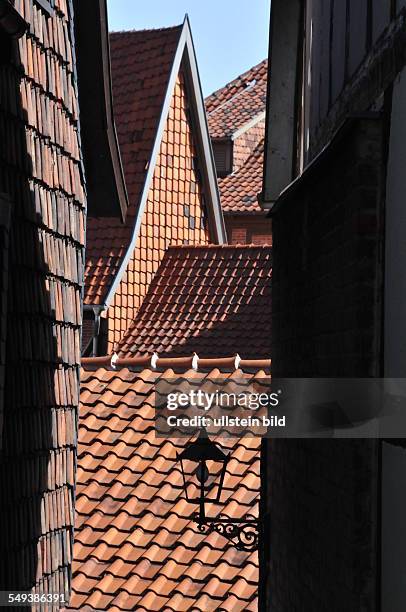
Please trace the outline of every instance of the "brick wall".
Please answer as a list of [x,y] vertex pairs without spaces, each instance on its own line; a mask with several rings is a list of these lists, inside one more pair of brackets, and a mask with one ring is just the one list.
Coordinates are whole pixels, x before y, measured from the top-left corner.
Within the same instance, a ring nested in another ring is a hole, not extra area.
[[124,334],[134,317],[158,268],[167,247],[171,244],[209,244],[209,235],[203,189],[198,159],[187,109],[188,104],[184,78],[181,72],[177,80],[159,153],[135,249],[108,313],[108,351],[113,350]]
[[230,244],[246,244],[247,242],[247,232],[246,228],[238,226],[237,227],[231,228],[230,228],[228,236],[229,235],[230,236],[229,241]]
[[55,12],[50,16],[32,0],[16,0],[15,7],[29,23],[29,30],[20,40],[10,43],[9,58],[2,56],[0,66],[0,192],[6,193],[11,202],[7,297],[8,303],[3,441],[0,469],[0,589],[28,590],[33,588],[42,592],[67,593],[69,589],[73,536],[78,397],[85,204],[80,158],[75,63],[73,58],[72,9],[69,0],[55,0]]
[[[382,166],[382,126],[380,120],[364,120],[354,123],[344,132],[301,188],[281,203],[273,218],[274,243],[272,348],[273,376],[379,376],[379,362],[381,262],[381,208],[383,175]],[[268,605],[271,612],[325,612],[373,612],[376,608],[375,594],[377,525],[377,478],[378,450],[375,441],[325,440],[276,440],[269,442],[267,470],[267,503],[270,514],[270,533],[265,553],[268,557]]]
[[272,221],[266,217],[266,213],[257,215],[250,213],[245,215],[243,214],[236,215],[224,214],[228,243],[231,244],[245,244],[272,245]]

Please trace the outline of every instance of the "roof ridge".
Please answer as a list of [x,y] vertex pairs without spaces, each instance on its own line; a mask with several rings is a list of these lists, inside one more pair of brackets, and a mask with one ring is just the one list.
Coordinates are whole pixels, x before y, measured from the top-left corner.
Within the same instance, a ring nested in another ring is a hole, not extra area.
[[237,249],[241,250],[258,249],[263,250],[272,249],[271,245],[256,244],[252,243],[236,244],[208,244],[206,245],[198,243],[200,244],[182,244],[177,245],[175,244],[169,246],[166,251],[173,250],[203,249],[210,250],[237,250]]
[[[209,118],[210,117],[217,112],[223,110],[225,106],[235,102],[236,99],[255,87],[257,83],[256,82],[251,86],[247,86],[234,94],[229,98],[228,98],[222,102],[217,106],[207,113]],[[263,108],[265,111],[266,105],[264,102]],[[260,115],[262,111],[258,113],[258,117]]]
[[232,372],[245,369],[266,370],[270,370],[271,366],[271,359],[243,359],[238,355],[234,355],[226,357],[201,358],[195,353],[190,355],[175,357],[165,357],[161,358],[155,353],[152,355],[145,355],[144,357],[118,358],[116,354],[110,356],[82,358],[82,368],[104,367],[114,370],[125,368],[133,368],[150,369],[156,371],[161,371],[174,368],[179,368],[185,371],[193,370],[200,371],[219,369],[221,371]]
[[173,31],[179,29],[183,27],[183,23],[179,24],[165,27],[153,28],[149,28],[135,29],[135,28],[127,30],[113,30],[109,32],[109,36],[118,36],[132,34],[140,33],[155,32],[164,32]]
[[218,93],[221,92],[234,84],[240,80],[242,80],[250,73],[258,69],[262,65],[268,63],[268,58],[265,58],[259,62],[239,75],[238,75],[210,94],[205,99],[207,102],[212,100],[216,98]]

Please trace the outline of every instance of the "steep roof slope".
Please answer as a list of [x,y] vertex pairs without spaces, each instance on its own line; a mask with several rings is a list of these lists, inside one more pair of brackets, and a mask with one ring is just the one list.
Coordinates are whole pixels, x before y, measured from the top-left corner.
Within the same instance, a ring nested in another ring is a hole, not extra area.
[[134,209],[138,204],[148,167],[173,63],[182,30],[182,25],[170,28],[112,33],[110,37],[114,103],[114,112],[130,203]]
[[267,71],[268,61],[264,60],[206,98],[205,103],[208,116],[209,130],[212,138],[222,138],[229,137],[259,115],[265,111],[267,82]]
[[[155,176],[157,161],[162,150],[164,160],[161,177],[166,177],[166,170],[173,165],[177,167],[178,155],[202,184],[204,193],[201,204],[206,210],[211,241],[219,243],[225,242],[226,236],[218,192],[215,169],[210,150],[210,143],[192,38],[188,18],[182,25],[173,28],[115,33],[111,35],[112,70],[114,95],[114,111],[129,200],[129,206],[124,226],[116,217],[87,218],[87,253],[85,275],[85,305],[109,305],[131,258],[139,235],[150,190],[160,177]],[[176,116],[172,121],[168,116],[177,82],[181,78],[188,102],[179,119],[179,108],[175,109]],[[175,177],[170,187],[165,186],[164,192],[169,194],[172,203],[182,199],[182,192]],[[191,146],[195,151],[190,161],[184,150],[186,129],[192,131]],[[163,142],[163,137],[166,129],[174,133],[167,136],[174,141]],[[167,153],[174,143],[177,153]],[[150,229],[158,234],[160,225]]]
[[230,174],[219,180],[219,184],[221,193],[221,199],[223,211],[227,213],[264,213],[263,209],[258,205],[258,195],[262,187],[264,147],[264,140],[262,139],[241,168],[236,172]]
[[[192,358],[157,361],[153,369],[148,359],[116,362],[114,370],[106,364],[96,369],[100,359],[86,360],[82,380],[76,513],[76,540],[74,553],[73,592],[69,609],[122,611],[127,610],[149,611],[156,610],[227,610],[234,612],[257,609],[258,571],[258,556],[256,551],[240,551],[230,542],[217,533],[202,534],[191,517],[197,506],[186,502],[183,491],[181,470],[176,455],[186,446],[187,438],[177,439],[157,438],[155,432],[154,390],[158,381],[193,379],[197,384],[212,380],[220,387],[237,378],[251,388],[253,383],[266,392],[268,388],[270,362],[241,362],[238,370],[233,366],[234,360],[210,360],[203,369],[192,369]],[[215,440],[231,453],[224,482],[225,504],[221,510],[226,518],[257,518],[260,483],[260,438],[244,437]]]
[[129,200],[129,207],[125,225],[117,217],[88,217],[85,280],[85,304],[97,304],[102,302],[115,277],[132,237],[134,218],[138,208],[158,127],[171,70],[182,29],[181,25],[172,28],[111,33],[110,40],[114,106],[114,113]]
[[176,355],[197,352],[201,357],[214,355],[221,356],[238,353],[244,358],[268,358],[270,354],[271,314],[271,247],[245,245],[241,246],[175,246],[168,249],[141,308],[134,322],[119,348],[119,355],[135,356],[157,352],[161,355]]

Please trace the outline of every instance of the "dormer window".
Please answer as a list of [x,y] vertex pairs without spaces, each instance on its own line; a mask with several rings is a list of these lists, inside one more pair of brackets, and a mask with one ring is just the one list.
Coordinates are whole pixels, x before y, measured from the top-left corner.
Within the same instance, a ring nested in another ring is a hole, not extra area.
[[232,152],[233,145],[231,140],[213,140],[212,142],[215,164],[218,177],[224,177],[231,173],[233,169],[233,150]]

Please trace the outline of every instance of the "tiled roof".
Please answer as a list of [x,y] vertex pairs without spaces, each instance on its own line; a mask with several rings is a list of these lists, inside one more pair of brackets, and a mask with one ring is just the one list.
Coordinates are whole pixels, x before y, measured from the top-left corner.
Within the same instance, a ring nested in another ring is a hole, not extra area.
[[182,29],[182,25],[170,28],[112,33],[110,37],[112,73],[114,104],[114,113],[130,204],[133,208],[138,205],[150,158],[173,62]]
[[85,304],[101,304],[118,271],[131,239],[132,229],[129,224],[123,225],[119,218],[97,218],[87,217],[87,234],[85,280]]
[[245,358],[270,357],[271,316],[271,247],[247,245],[241,246],[212,246],[187,246],[169,247],[134,322],[119,348],[119,355],[134,356],[157,352],[161,355],[172,355],[196,352],[203,357],[220,356],[238,353]]
[[224,212],[229,213],[263,213],[263,209],[259,206],[257,197],[261,190],[262,186],[263,165],[264,143],[262,139],[253,152],[242,167],[235,172],[223,178],[218,179],[221,196],[222,207]]
[[263,61],[209,96],[205,101],[206,108],[208,115],[209,130],[212,138],[220,138],[229,137],[265,110],[266,102],[267,76],[267,59]]
[[[217,385],[236,377],[262,386],[269,377],[270,362],[241,362],[239,370],[224,366],[224,360],[205,362],[205,370],[191,369],[192,358],[158,361],[152,369],[149,359],[128,361],[128,368],[116,361],[114,370],[110,367],[108,358],[85,360],[82,381],[76,514],[76,540],[74,552],[73,591],[70,608],[81,610],[137,611],[172,610],[230,611],[257,610],[258,570],[258,552],[238,551],[234,545],[215,532],[205,535],[200,533],[191,518],[197,507],[186,502],[182,488],[182,475],[175,455],[183,450],[188,439],[156,438],[154,427],[154,390],[157,381],[177,378],[180,382],[187,377],[198,381],[215,380]],[[224,483],[225,503],[221,513],[230,518],[257,517],[260,482],[260,438],[246,438],[215,440],[231,452]],[[225,362],[234,364],[234,358]]]
[[88,218],[85,281],[85,304],[101,304],[108,291],[130,242],[134,221],[146,176],[172,66],[182,29],[182,25],[171,28],[111,33],[110,38],[114,107],[114,114],[129,199],[129,207],[125,226],[116,218]]
[[[84,227],[86,203],[82,173],[76,69],[72,52],[74,48],[72,1],[56,0],[54,13],[48,16],[36,1],[15,0],[1,6],[0,117],[0,187],[1,227],[9,223],[9,237],[2,228],[0,238],[0,287],[1,291],[0,360],[6,364],[0,387],[4,384],[4,395],[1,400],[0,418],[2,422],[0,462],[0,590],[68,593],[72,558],[76,459],[84,240]],[[13,24],[4,17],[4,5],[11,4],[30,26],[25,35],[11,43],[5,30]],[[9,221],[4,191],[12,202]]]

